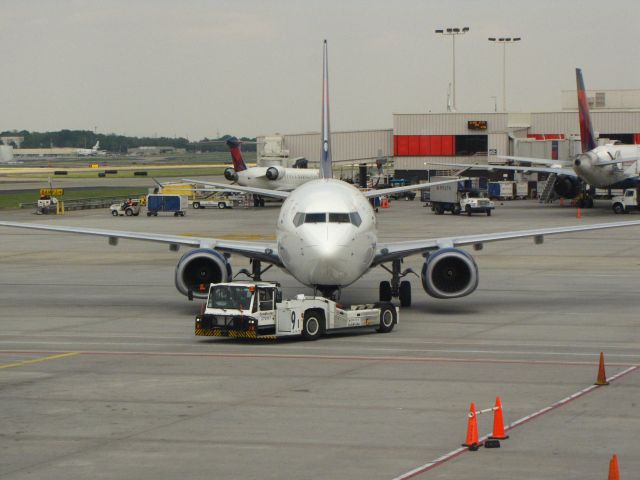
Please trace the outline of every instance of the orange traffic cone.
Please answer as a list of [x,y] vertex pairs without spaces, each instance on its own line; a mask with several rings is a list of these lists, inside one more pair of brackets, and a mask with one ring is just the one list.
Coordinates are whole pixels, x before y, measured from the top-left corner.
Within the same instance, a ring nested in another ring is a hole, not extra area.
[[382,197],[381,204],[381,208],[389,208],[389,199],[386,197]]
[[473,451],[478,450],[479,446],[477,419],[476,414],[476,409],[473,401],[470,406],[470,410],[468,416],[468,425],[465,444],[461,445],[469,448],[468,449]]
[[581,218],[581,210],[579,206],[576,211],[576,218],[579,219]]
[[601,385],[599,386],[609,385],[609,383],[606,378],[604,359],[603,351],[602,353],[601,351],[600,356],[599,365],[597,379],[595,383],[595,385]]
[[608,480],[620,480],[620,475],[619,471],[617,455],[615,454],[611,457],[609,468]]
[[492,435],[488,438],[493,439],[497,439],[501,440],[509,438],[508,435],[505,434],[504,425],[503,413],[501,400],[498,395],[495,402],[493,422],[493,428]]

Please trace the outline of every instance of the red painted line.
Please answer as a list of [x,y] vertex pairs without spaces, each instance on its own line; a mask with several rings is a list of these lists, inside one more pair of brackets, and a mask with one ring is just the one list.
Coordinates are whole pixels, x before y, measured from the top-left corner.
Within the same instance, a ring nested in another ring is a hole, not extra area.
[[[393,357],[389,356],[329,355],[300,354],[220,353],[192,352],[112,351],[73,350],[83,355],[128,356],[158,356],[218,358],[267,359],[293,359],[326,360],[365,361],[373,361],[419,363],[476,363],[501,364],[542,365],[579,366],[594,366],[593,362],[587,361],[524,360],[510,359],[483,358],[435,357]],[[67,351],[47,350],[0,350],[0,354],[50,354],[63,353]],[[624,367],[637,366],[640,364],[629,362],[607,362],[607,365]]]
[[[601,385],[591,385],[567,397],[537,411],[520,419],[515,421],[505,428],[505,431],[510,431],[554,410],[566,405],[571,402],[601,387]],[[460,447],[432,461],[407,472],[396,477],[392,480],[407,480],[436,468],[468,451],[467,447]],[[610,382],[615,381],[627,375],[640,368],[638,365],[634,365],[606,379]],[[489,433],[479,439],[479,444],[482,445],[489,435]]]

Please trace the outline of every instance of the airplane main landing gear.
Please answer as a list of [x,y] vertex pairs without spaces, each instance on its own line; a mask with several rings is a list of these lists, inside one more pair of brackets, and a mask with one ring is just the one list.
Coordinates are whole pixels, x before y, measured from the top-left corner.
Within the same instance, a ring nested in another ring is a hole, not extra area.
[[392,268],[391,270],[384,265],[380,265],[391,274],[392,278],[391,281],[381,281],[379,287],[379,300],[382,302],[386,302],[391,301],[392,298],[398,298],[402,307],[409,307],[411,304],[411,286],[410,282],[406,280],[402,281],[400,279],[411,273],[416,274],[411,268],[401,271],[401,259],[392,260]]

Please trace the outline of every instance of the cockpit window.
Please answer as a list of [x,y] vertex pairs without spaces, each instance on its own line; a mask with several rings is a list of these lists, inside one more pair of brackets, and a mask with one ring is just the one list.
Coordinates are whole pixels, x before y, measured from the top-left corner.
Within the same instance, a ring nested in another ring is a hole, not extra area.
[[325,223],[326,221],[326,213],[306,213],[304,221],[304,223]]
[[331,223],[350,223],[358,228],[362,222],[360,215],[356,212],[340,213],[336,212],[322,213],[308,213],[298,212],[294,215],[293,222],[294,226],[298,227],[304,223],[326,223],[327,221]]
[[329,222],[332,223],[350,223],[350,218],[349,213],[329,213]]
[[305,215],[303,212],[298,212],[294,215],[293,222],[294,226],[297,227],[301,225],[304,221]]

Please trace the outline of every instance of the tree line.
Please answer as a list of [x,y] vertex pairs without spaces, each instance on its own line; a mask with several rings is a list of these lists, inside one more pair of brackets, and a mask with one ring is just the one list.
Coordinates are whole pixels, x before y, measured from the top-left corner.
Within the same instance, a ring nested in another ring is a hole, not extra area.
[[[91,148],[99,140],[101,149],[114,153],[127,153],[129,149],[144,146],[169,146],[177,148],[183,148],[191,152],[205,152],[228,151],[225,141],[232,135],[224,135],[219,138],[206,138],[193,142],[183,137],[138,137],[113,134],[102,134],[87,130],[64,130],[48,132],[10,131],[1,132],[0,136],[18,136],[25,137],[20,148]],[[252,143],[245,143],[242,147],[244,151],[256,151],[256,145]],[[242,141],[255,142],[255,138],[241,137]]]

